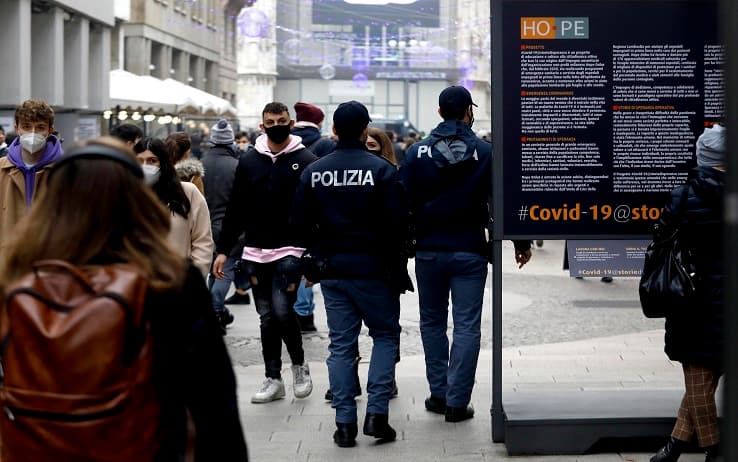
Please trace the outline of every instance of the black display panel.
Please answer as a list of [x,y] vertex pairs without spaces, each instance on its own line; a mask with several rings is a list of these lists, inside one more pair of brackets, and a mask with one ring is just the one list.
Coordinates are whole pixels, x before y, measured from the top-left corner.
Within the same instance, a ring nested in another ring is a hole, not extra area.
[[384,25],[434,27],[439,27],[439,19],[440,15],[439,0],[313,0],[312,19],[314,24],[345,25],[359,25],[380,26]]
[[716,1],[679,0],[647,1],[545,1],[499,0],[493,3],[494,50],[493,57],[496,236],[553,238],[643,236],[650,234],[650,225],[657,219],[671,189],[683,183],[695,162],[695,141],[705,128],[724,119],[723,47],[719,44]]

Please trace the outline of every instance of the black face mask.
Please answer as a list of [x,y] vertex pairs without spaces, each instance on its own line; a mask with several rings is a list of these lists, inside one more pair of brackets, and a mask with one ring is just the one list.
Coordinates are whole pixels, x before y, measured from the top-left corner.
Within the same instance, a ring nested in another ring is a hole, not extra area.
[[474,123],[474,115],[472,110],[470,110],[470,117],[469,126],[471,129]]
[[285,125],[276,125],[269,127],[265,127],[265,132],[270,141],[276,144],[280,144],[284,142],[289,137],[291,130],[290,124]]
[[368,150],[369,152],[374,154],[380,157],[382,157],[382,151],[380,150]]

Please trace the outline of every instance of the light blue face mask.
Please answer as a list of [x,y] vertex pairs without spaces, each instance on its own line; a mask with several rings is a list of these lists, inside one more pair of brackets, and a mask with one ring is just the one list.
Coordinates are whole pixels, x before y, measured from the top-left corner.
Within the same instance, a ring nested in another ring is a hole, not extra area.
[[152,186],[157,183],[157,182],[160,177],[161,172],[159,167],[151,165],[143,165],[142,167],[144,175],[144,182],[148,185]]

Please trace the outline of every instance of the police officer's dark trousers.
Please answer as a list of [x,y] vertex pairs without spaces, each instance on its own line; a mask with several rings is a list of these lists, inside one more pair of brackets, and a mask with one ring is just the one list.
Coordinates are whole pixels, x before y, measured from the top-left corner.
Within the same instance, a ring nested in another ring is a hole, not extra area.
[[329,279],[321,281],[321,288],[325,302],[330,341],[327,363],[337,423],[357,423],[357,413],[354,391],[355,382],[353,369],[362,322],[368,327],[373,343],[367,386],[368,399],[366,413],[387,414],[392,391],[396,357],[399,351],[400,328],[399,319],[400,306],[399,294],[383,281],[375,279]]

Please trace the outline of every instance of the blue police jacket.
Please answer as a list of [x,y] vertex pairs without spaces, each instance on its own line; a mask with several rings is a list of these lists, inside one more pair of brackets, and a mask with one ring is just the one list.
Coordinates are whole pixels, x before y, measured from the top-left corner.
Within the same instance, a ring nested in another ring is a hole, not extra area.
[[292,223],[301,231],[302,243],[310,252],[319,254],[328,260],[326,272],[322,277],[326,279],[385,278],[392,267],[397,268],[397,263],[406,263],[406,257],[400,253],[407,228],[407,213],[397,175],[397,170],[389,161],[367,151],[363,143],[356,141],[338,141],[336,151],[310,164],[302,174],[296,193]]
[[407,193],[415,228],[416,250],[449,251],[465,251],[488,255],[488,247],[485,232],[490,214],[488,203],[491,187],[491,170],[492,148],[490,144],[478,138],[467,124],[459,120],[445,120],[432,131],[429,137],[412,145],[407,152],[399,174],[402,183]]

